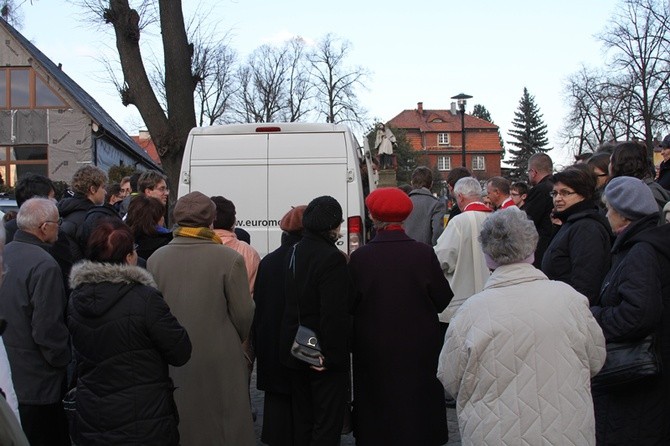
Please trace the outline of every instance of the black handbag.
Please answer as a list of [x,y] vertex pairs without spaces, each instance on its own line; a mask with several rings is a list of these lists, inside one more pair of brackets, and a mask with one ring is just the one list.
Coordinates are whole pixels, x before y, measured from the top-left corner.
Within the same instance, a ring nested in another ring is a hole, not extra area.
[[296,358],[311,365],[321,366],[320,358],[322,357],[320,346],[315,332],[311,329],[302,325],[299,325],[291,349],[291,354]]
[[657,351],[657,343],[654,335],[651,334],[640,340],[606,344],[607,356],[604,366],[597,375],[592,378],[592,388],[598,390],[612,388],[644,379],[660,375],[662,370],[660,355]]
[[[320,358],[323,358],[320,345],[317,337],[315,331],[301,324],[300,319],[300,309],[297,303],[298,315],[298,327],[291,349],[291,354],[299,360],[311,365],[318,366],[322,366]],[[296,245],[294,245],[289,266],[295,279],[295,257]]]

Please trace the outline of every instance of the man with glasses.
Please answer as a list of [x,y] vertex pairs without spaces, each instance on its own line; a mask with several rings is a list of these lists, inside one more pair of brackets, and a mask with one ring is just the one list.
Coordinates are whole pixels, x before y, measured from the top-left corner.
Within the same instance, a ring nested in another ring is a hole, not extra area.
[[167,177],[159,172],[154,170],[150,170],[143,173],[138,180],[138,188],[139,192],[159,200],[166,206],[169,194],[169,189],[166,181]]
[[69,438],[62,402],[65,387],[66,367],[70,361],[69,335],[64,319],[66,296],[60,267],[47,250],[58,240],[60,218],[56,205],[52,200],[44,198],[32,198],[23,203],[17,215],[18,228],[13,241],[6,246],[4,253],[5,273],[0,292],[0,318],[7,320],[7,327],[3,335],[18,401],[22,427],[30,444],[70,445]]
[[553,234],[553,228],[550,216],[553,208],[553,200],[550,194],[552,190],[551,176],[553,172],[553,164],[551,159],[546,153],[536,153],[529,158],[527,171],[529,182],[532,187],[529,192],[526,200],[524,209],[529,217],[534,223],[539,235],[539,238],[535,252],[533,265],[539,269],[541,265],[543,254],[551,241]]

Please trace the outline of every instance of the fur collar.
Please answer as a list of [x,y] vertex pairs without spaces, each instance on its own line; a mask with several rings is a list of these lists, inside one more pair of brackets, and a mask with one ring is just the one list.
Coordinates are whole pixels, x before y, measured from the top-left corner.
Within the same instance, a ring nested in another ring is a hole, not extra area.
[[126,264],[118,264],[94,262],[88,260],[84,260],[75,264],[72,268],[69,280],[71,289],[74,289],[84,284],[89,283],[107,282],[125,284],[136,283],[157,288],[157,286],[151,274],[146,270],[140,267]]

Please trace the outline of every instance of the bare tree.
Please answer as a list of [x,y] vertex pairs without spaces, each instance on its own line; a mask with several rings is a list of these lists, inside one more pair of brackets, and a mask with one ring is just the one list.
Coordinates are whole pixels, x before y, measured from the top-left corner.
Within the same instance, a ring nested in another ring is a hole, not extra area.
[[327,34],[318,44],[314,51],[308,56],[312,69],[312,80],[315,91],[316,109],[320,116],[324,117],[326,121],[330,123],[351,122],[363,127],[366,111],[358,102],[356,88],[364,88],[364,82],[370,74],[361,67],[347,68],[344,64],[350,50],[350,42],[336,37],[332,34]]
[[[667,126],[670,113],[668,101],[670,73],[670,35],[669,30],[670,12],[667,0],[624,0],[619,10],[613,19],[611,28],[598,36],[612,55],[608,65],[629,84],[618,84],[621,91],[631,98],[631,120],[639,126],[650,157],[653,150],[653,136],[660,126]],[[638,129],[631,128],[631,133]]]
[[[157,148],[163,168],[173,184],[177,184],[183,154],[188,133],[196,125],[194,99],[194,92],[197,80],[192,71],[193,45],[188,41],[181,0],[167,0],[145,1],[138,4],[137,8],[131,8],[127,0],[80,0],[79,3],[100,20],[112,26],[123,78],[118,85],[122,103],[127,106],[134,105],[138,110]],[[159,29],[161,39],[160,58],[164,78],[156,74],[158,62],[142,52],[139,41],[151,26]]]
[[238,86],[234,74],[236,59],[236,53],[227,45],[214,46],[200,45],[195,44],[194,73],[197,79],[196,94],[198,121],[199,126],[206,125],[219,124],[225,121],[224,117],[229,110],[233,95],[237,92]]
[[288,54],[288,61],[289,65],[286,89],[286,97],[287,101],[285,109],[285,121],[292,122],[298,121],[305,115],[311,111],[310,103],[312,87],[310,81],[310,76],[307,57],[306,59],[305,41],[300,37],[296,37],[287,42],[286,47]]

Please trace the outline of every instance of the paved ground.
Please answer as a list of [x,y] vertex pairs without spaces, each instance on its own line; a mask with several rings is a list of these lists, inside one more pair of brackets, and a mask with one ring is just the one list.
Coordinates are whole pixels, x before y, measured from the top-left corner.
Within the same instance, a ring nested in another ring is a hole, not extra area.
[[[266,445],[260,441],[261,431],[263,419],[263,392],[256,390],[256,374],[255,369],[252,375],[251,390],[251,402],[257,413],[257,418],[254,424],[258,446]],[[447,409],[447,420],[448,424],[450,441],[445,445],[450,446],[459,446],[461,445],[457,422],[455,409]],[[340,445],[343,446],[351,446],[355,445],[355,440],[352,433],[344,436],[342,435]]]

